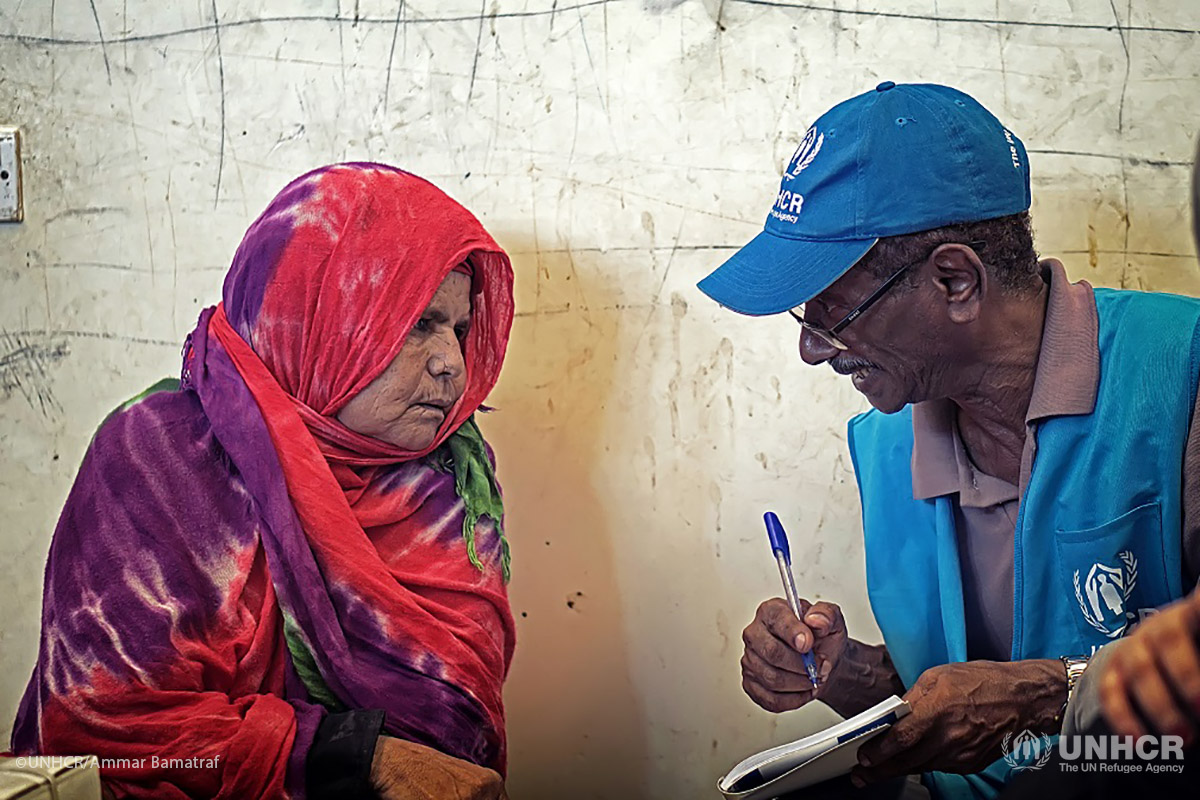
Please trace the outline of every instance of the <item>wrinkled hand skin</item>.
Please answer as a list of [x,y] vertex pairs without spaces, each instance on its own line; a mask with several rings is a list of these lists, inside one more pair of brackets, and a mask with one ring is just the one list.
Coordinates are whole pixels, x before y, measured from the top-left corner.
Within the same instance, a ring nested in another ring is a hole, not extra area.
[[1181,735],[1188,747],[1198,739],[1197,721],[1200,717],[1200,590],[1194,590],[1190,595],[1163,609],[1140,624],[1124,639],[1107,646],[1113,649],[1102,668],[1098,684],[1103,715],[1116,734],[1137,737],[1149,734]]
[[937,666],[926,670],[904,696],[912,712],[879,736],[863,745],[859,752],[860,765],[851,775],[857,785],[930,770],[967,774],[979,771],[1003,755],[1002,744],[1005,734],[1015,735],[1027,729],[1035,733],[1057,734],[1057,717],[1066,699],[1065,669],[1059,660],[1044,659],[1006,663],[975,661]]
[[380,800],[508,800],[502,777],[496,772],[444,754],[431,748],[392,737],[382,736],[378,739],[371,769],[371,783]]
[[[787,602],[779,597],[760,604],[753,621],[743,632],[744,652],[741,662],[744,692],[760,707],[775,713],[796,709],[814,700],[821,700],[843,716],[852,716],[893,694],[901,694],[904,689],[884,647],[866,645],[849,638],[841,609],[833,603],[800,601],[803,621],[797,619]],[[805,669],[801,654],[813,651],[821,685],[814,689]]]

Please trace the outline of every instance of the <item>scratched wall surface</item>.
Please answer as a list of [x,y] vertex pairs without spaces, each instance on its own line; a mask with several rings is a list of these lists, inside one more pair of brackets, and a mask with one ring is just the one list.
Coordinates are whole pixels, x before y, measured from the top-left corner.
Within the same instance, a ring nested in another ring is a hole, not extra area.
[[110,407],[177,367],[179,345],[202,307],[216,301],[223,272],[245,226],[288,179],[318,164],[345,159],[386,160],[427,176],[475,211],[514,257],[519,311],[505,373],[484,426],[499,454],[514,553],[512,596],[521,638],[508,690],[514,798],[669,798],[710,796],[716,776],[749,751],[811,729],[828,718],[820,708],[773,718],[741,696],[739,634],[758,602],[779,588],[758,524],[764,508],[777,509],[792,530],[804,594],[843,602],[853,634],[877,637],[866,605],[857,503],[842,433],[846,416],[865,406],[846,382],[798,363],[792,321],[738,319],[700,296],[693,283],[760,228],[784,164],[806,127],[825,107],[885,80],[950,82],[976,95],[1026,140],[1033,164],[1036,228],[1042,252],[1063,257],[1072,275],[1102,284],[1196,293],[1200,286],[1187,219],[1187,169],[1200,119],[1200,4],[1160,0],[828,0],[812,3],[735,0],[198,0],[6,0],[0,8],[0,121],[25,130],[25,223],[0,227],[0,489],[3,499],[0,623],[0,733],[5,733],[34,658],[43,563],[57,514],[92,431]]

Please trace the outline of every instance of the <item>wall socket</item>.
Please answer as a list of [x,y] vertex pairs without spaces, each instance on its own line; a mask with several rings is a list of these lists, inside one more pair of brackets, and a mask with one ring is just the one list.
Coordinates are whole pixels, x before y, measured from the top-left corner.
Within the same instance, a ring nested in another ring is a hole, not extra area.
[[23,218],[23,200],[21,174],[20,132],[18,128],[0,126],[0,222],[21,222]]

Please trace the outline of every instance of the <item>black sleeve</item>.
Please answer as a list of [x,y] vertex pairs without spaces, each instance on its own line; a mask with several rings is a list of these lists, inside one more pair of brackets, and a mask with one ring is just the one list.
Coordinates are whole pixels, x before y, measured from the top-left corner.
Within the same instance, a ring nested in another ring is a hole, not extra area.
[[374,793],[370,781],[370,771],[377,739],[381,732],[385,715],[384,710],[353,710],[345,712],[327,714],[318,727],[306,761],[307,796],[309,800],[354,800],[358,798],[374,798]]

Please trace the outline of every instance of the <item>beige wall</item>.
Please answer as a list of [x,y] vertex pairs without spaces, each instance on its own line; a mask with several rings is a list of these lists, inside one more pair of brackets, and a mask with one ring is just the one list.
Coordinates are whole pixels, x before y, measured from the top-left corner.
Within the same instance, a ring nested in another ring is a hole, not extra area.
[[1196,293],[1200,288],[1187,217],[1187,168],[1200,118],[1200,4],[1166,0],[938,0],[827,0],[820,11],[730,0],[578,3],[519,0],[475,0],[225,0],[170,4],[128,0],[72,0],[10,0],[0,7],[0,122],[25,129],[26,222],[0,228],[0,539],[8,556],[0,564],[0,734],[6,729],[35,656],[42,565],[59,508],[92,429],[115,403],[177,367],[179,345],[202,306],[215,302],[225,266],[246,225],[289,178],[317,164],[356,157],[389,161],[429,177],[474,210],[514,257],[519,311],[505,372],[484,427],[499,454],[514,552],[513,602],[522,639],[508,688],[514,798],[671,798],[709,796],[717,775],[749,751],[820,725],[823,709],[773,718],[741,696],[739,634],[758,602],[779,590],[759,522],[763,509],[777,509],[791,530],[803,593],[844,603],[853,634],[876,638],[864,592],[856,491],[844,447],[844,420],[865,405],[847,382],[800,364],[790,319],[747,320],[722,311],[694,290],[695,282],[760,228],[786,160],[808,124],[829,105],[885,80],[947,82],[974,94],[1023,137],[1031,153],[1038,244],[1093,283]]

